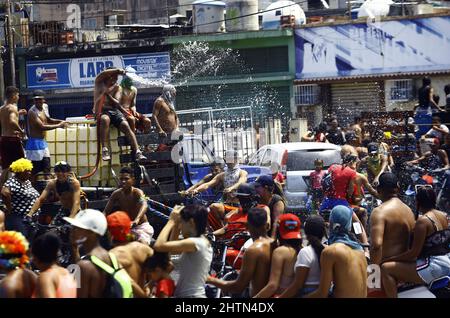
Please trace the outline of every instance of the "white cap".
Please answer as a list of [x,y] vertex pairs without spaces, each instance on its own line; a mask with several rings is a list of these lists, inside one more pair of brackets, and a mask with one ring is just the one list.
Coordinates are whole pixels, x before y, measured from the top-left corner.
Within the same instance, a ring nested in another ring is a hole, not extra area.
[[74,226],[82,229],[89,230],[101,236],[105,235],[107,228],[107,220],[104,214],[98,210],[90,209],[82,210],[73,218],[67,217],[62,218],[69,223]]

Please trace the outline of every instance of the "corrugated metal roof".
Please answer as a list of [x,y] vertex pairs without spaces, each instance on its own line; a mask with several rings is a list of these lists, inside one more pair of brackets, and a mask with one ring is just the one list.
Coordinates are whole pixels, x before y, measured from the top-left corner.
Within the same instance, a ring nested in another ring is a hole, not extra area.
[[439,75],[450,74],[450,69],[447,70],[431,71],[404,72],[398,73],[376,74],[362,75],[345,76],[339,77],[322,77],[303,79],[298,79],[294,80],[294,84],[313,83],[317,83],[340,82],[344,81],[365,80],[392,79],[399,78],[411,77]]

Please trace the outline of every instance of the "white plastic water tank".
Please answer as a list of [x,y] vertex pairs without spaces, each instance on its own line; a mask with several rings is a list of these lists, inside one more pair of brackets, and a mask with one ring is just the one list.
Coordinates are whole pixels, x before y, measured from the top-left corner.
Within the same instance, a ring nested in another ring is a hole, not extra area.
[[271,4],[264,10],[263,15],[262,28],[265,30],[272,29],[276,29],[280,28],[280,22],[281,16],[286,16],[291,15],[295,16],[295,21],[296,25],[301,25],[306,23],[306,17],[304,12],[300,6],[294,2],[285,0],[281,0]]
[[258,0],[227,0],[226,7],[226,28],[228,32],[241,31],[255,31],[259,30],[258,11]]
[[363,17],[372,17],[387,16],[389,12],[390,8],[390,5],[394,3],[392,0],[366,0],[361,6],[358,11],[358,15],[357,16],[358,18]]
[[193,6],[194,30],[195,33],[210,33],[225,32],[225,20],[224,22],[226,4],[221,1],[202,0],[198,0],[193,2]]

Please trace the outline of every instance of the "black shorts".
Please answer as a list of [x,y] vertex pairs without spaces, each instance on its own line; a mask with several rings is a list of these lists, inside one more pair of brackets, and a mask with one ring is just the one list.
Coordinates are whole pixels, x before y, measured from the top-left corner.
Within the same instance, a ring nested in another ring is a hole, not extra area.
[[45,157],[40,161],[32,161],[33,166],[32,173],[34,175],[35,175],[40,172],[49,173],[51,172],[51,168],[50,157]]
[[110,118],[111,124],[112,124],[116,127],[119,128],[121,123],[126,120],[122,112],[116,109],[108,109],[102,111],[102,115],[106,115]]

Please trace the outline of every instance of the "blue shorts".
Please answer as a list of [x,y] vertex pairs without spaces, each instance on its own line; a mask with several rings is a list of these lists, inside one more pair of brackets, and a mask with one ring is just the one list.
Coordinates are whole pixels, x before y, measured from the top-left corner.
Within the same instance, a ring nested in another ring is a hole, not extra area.
[[431,256],[424,259],[417,259],[416,264],[416,268],[418,276],[427,284],[429,284],[436,279],[450,275],[450,254],[435,256]]
[[343,199],[341,199],[326,197],[323,201],[320,207],[319,211],[321,212],[324,210],[331,210],[335,207],[339,205],[342,205],[351,208],[347,200]]

